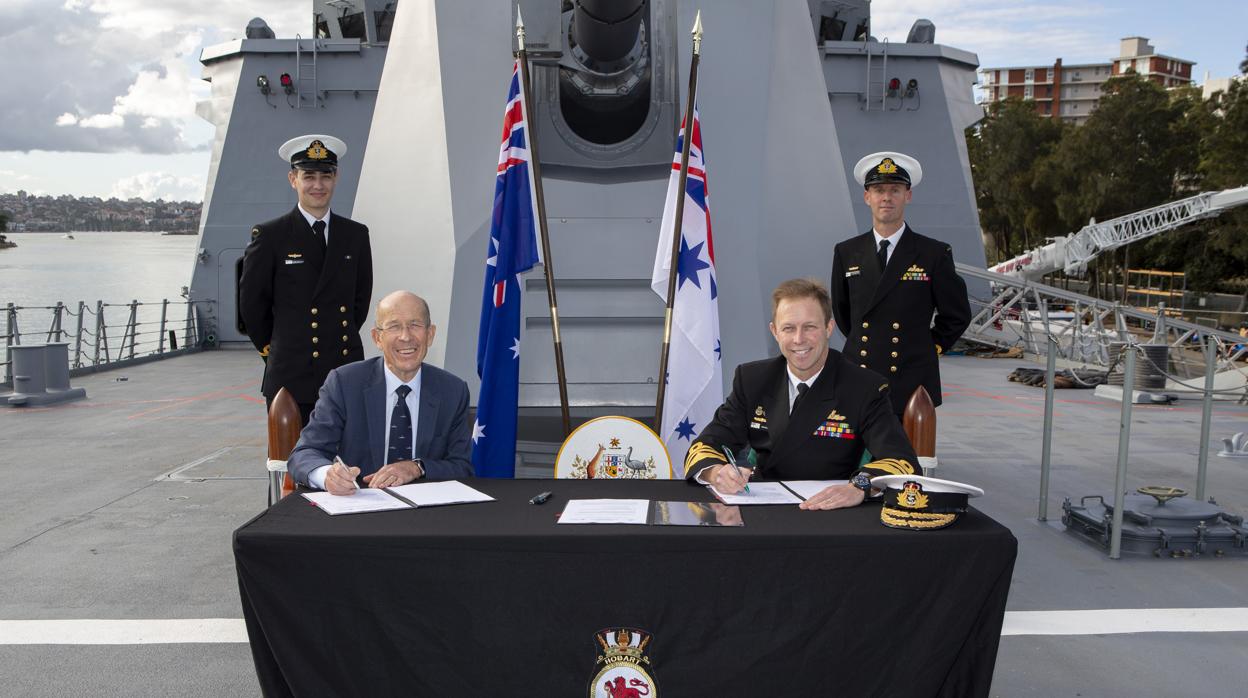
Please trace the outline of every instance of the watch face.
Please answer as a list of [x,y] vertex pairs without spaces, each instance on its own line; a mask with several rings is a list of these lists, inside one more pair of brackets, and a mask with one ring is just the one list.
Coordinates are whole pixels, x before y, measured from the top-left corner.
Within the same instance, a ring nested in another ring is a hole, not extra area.
[[871,483],[871,479],[869,475],[865,473],[859,473],[853,477],[851,481],[853,485],[865,491],[870,488]]

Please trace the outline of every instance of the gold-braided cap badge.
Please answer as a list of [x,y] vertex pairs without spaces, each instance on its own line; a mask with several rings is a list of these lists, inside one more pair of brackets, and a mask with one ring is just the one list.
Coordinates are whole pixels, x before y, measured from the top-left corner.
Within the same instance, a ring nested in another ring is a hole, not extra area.
[[328,158],[329,153],[320,140],[313,140],[306,152],[308,158],[315,160],[323,160]]

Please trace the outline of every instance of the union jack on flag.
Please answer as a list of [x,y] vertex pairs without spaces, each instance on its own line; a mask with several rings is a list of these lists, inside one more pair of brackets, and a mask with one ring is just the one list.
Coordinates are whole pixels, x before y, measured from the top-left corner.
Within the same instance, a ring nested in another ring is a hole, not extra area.
[[476,368],[481,381],[476,420],[473,426],[473,464],[476,475],[483,477],[514,477],[515,446],[517,433],[521,300],[519,275],[542,261],[538,242],[535,196],[536,189],[530,162],[528,119],[521,81],[524,77],[517,59],[513,68],[504,116],[498,163],[491,229],[485,271]]
[[[673,317],[669,351],[667,384],[659,433],[672,460],[674,475],[682,475],[685,456],[692,441],[707,424],[723,400],[720,336],[717,303],[717,279],[700,121],[695,98],[693,121],[677,268],[677,288],[673,305]],[[677,141],[652,276],[652,289],[666,302],[680,173],[681,157],[686,130],[683,122]]]

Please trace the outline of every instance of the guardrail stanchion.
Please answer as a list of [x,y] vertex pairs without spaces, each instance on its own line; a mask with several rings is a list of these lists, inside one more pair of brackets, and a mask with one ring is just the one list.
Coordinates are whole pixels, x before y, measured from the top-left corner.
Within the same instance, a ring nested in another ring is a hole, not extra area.
[[1123,348],[1125,355],[1124,376],[1117,467],[1115,480],[1114,503],[1110,543],[1110,559],[1117,559],[1121,558],[1121,545],[1123,514],[1125,499],[1126,475],[1130,433],[1130,424],[1133,402],[1136,355],[1136,348],[1130,344]]

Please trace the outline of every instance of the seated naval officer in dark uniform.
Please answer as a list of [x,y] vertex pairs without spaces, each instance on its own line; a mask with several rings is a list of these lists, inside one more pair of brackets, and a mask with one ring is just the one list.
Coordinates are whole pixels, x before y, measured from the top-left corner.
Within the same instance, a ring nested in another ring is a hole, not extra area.
[[[850,479],[849,484],[829,486],[801,504],[802,509],[832,509],[860,505],[870,488],[871,476],[918,473],[916,456],[889,403],[887,382],[878,375],[849,361],[827,346],[834,329],[828,292],[819,281],[795,278],[779,285],[773,293],[771,330],[782,356],[743,364],[736,369],[731,393],[690,447],[685,463],[686,478],[726,493],[741,492],[751,475],[773,480]],[[724,451],[738,452],[754,450],[754,468],[742,460],[740,469],[728,463]],[[865,446],[876,459],[860,467]]]
[[836,245],[830,287],[835,321],[847,338],[842,352],[851,360],[882,375],[888,381],[894,412],[899,417],[917,386],[924,386],[935,406],[942,402],[937,355],[951,347],[969,325],[971,315],[965,281],[956,273],[950,245],[920,234],[904,221],[905,208],[923,175],[919,162],[901,153],[881,152],[863,157],[854,168],[855,179],[864,187],[864,200],[872,212],[873,229]]
[[373,277],[368,227],[329,211],[337,179],[338,159],[347,151],[343,141],[328,135],[308,135],[289,140],[279,148],[279,157],[291,164],[288,179],[298,198],[296,207],[283,216],[253,227],[243,261],[238,293],[239,308],[249,337],[266,362],[262,390],[268,405],[284,386],[298,405],[305,426],[321,386],[331,369],[364,358],[359,332],[369,309]]

